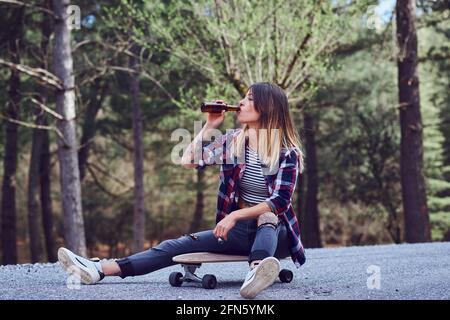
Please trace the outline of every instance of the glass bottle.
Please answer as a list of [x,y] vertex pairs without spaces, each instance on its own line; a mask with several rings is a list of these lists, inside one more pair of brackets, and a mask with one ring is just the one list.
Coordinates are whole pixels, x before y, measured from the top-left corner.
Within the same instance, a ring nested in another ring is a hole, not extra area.
[[239,106],[224,104],[226,103],[210,102],[203,102],[201,105],[201,110],[202,112],[215,113],[221,113],[223,110],[228,111],[232,111],[236,112],[241,110]]

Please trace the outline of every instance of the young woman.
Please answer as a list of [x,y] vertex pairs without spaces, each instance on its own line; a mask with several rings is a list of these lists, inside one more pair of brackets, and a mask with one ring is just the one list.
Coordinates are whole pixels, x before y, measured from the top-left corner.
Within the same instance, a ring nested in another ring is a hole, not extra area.
[[187,149],[183,156],[182,163],[184,167],[202,170],[205,166],[217,164],[221,165],[216,217],[216,225],[214,229],[200,232],[161,242],[158,246],[125,258],[104,262],[95,262],[76,255],[65,248],[60,248],[58,252],[59,261],[65,269],[74,268],[80,273],[83,284],[92,284],[98,282],[105,276],[118,276],[122,277],[142,275],[175,264],[171,259],[179,254],[205,251],[249,256],[250,269],[240,290],[241,295],[245,298],[253,298],[260,292],[272,284],[278,276],[280,267],[278,259],[290,256],[298,268],[305,262],[304,250],[301,242],[298,222],[291,203],[298,175],[302,170],[302,156],[299,140],[290,117],[287,97],[281,88],[271,83],[256,83],[250,87],[245,97],[239,102],[240,110],[237,114],[237,119],[244,126],[217,137],[213,142],[201,147],[201,160],[196,163],[195,146],[200,144],[213,130],[218,128],[224,119],[225,113],[208,113],[206,124]]

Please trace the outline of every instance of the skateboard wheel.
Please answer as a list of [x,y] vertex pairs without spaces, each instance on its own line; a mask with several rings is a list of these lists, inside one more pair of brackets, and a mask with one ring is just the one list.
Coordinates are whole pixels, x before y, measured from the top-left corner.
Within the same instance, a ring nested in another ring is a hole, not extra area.
[[179,272],[172,272],[169,277],[169,283],[174,287],[179,287],[181,286],[183,282],[182,277],[183,279],[183,274]]
[[217,280],[215,276],[211,274],[206,274],[208,275],[204,275],[202,279],[202,287],[206,289],[213,289],[215,288],[217,284]]
[[290,283],[292,281],[293,277],[293,272],[287,269],[282,269],[279,274],[279,278],[281,282],[286,283]]

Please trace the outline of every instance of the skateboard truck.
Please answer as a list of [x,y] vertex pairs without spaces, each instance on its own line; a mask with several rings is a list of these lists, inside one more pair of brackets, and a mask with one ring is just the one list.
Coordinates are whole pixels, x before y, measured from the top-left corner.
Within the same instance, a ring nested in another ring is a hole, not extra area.
[[182,265],[183,268],[185,272],[185,274],[183,278],[183,281],[201,283],[202,279],[195,274],[196,269],[200,267],[200,265]]
[[217,280],[215,276],[211,274],[207,274],[203,276],[203,278],[198,277],[195,273],[196,269],[198,269],[202,264],[181,264],[184,270],[185,274],[178,272],[173,272],[170,274],[169,281],[171,285],[175,287],[179,287],[185,282],[189,283],[192,282],[197,283],[201,283],[203,288],[208,289],[214,289],[217,284]]

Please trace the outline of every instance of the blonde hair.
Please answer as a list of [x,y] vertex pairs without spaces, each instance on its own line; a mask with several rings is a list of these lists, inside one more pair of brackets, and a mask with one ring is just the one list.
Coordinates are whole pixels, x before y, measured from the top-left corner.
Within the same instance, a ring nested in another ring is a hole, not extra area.
[[[256,133],[258,140],[257,151],[262,164],[266,165],[269,169],[278,168],[280,155],[283,148],[294,150],[299,158],[299,169],[301,173],[303,170],[303,154],[301,141],[294,127],[289,111],[287,98],[284,92],[279,86],[266,82],[253,84],[249,89],[253,95],[255,109],[260,115],[259,124],[259,128]],[[231,149],[233,155],[241,159],[245,146],[245,141],[249,135],[249,129],[247,124],[244,124],[242,130],[236,137]]]

